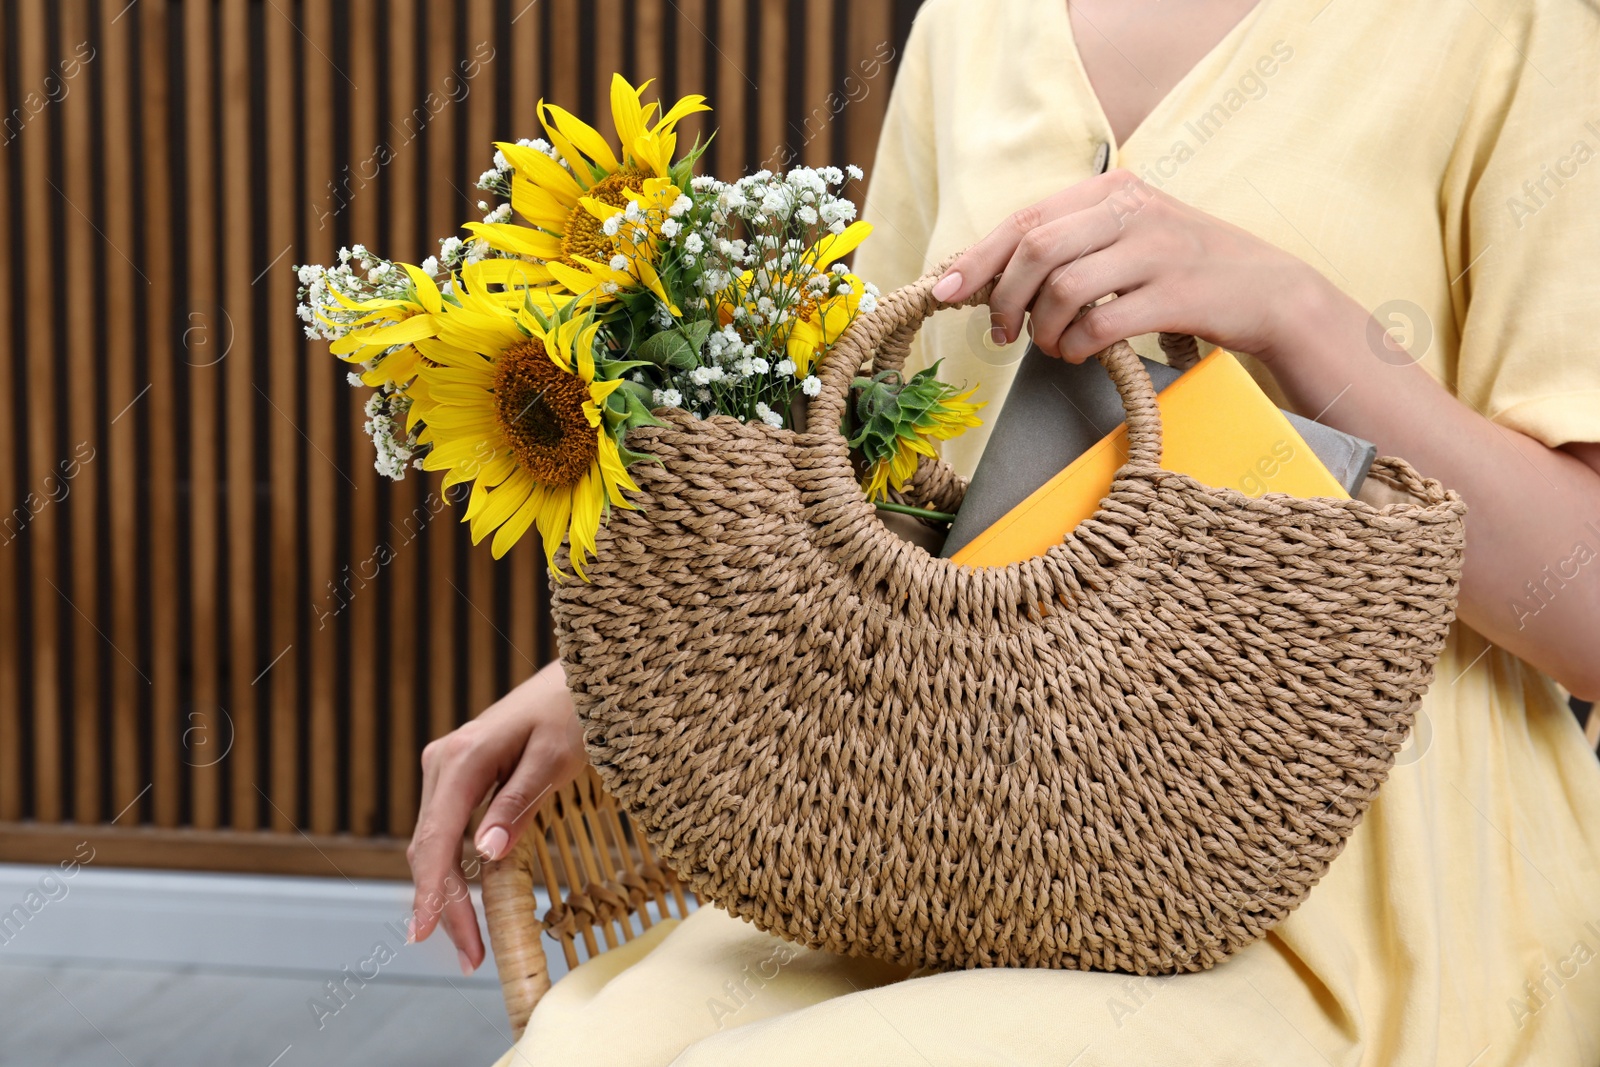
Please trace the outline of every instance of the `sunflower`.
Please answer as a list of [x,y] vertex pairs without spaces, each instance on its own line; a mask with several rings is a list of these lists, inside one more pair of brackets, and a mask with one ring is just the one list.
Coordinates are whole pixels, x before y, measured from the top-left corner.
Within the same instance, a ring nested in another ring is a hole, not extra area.
[[[618,73],[611,84],[611,110],[620,141],[620,153],[597,130],[557,106],[539,102],[540,121],[562,161],[532,147],[502,142],[496,145],[512,168],[511,207],[529,224],[468,222],[464,227],[497,251],[542,262],[554,278],[589,302],[610,298],[613,283],[638,282],[669,303],[654,268],[659,230],[619,247],[616,230],[605,232],[605,219],[641,199],[645,208],[665,197],[669,205],[682,194],[673,178],[676,124],[690,114],[710,110],[700,95],[687,95],[658,117],[660,103],[642,104],[649,81],[636,88]],[[619,254],[627,261],[626,270],[611,266]]]
[[[795,268],[783,273],[779,283],[782,288],[801,294],[797,304],[790,309],[792,323],[784,340],[787,357],[795,363],[797,377],[804,377],[809,374],[818,352],[837,340],[854,318],[867,291],[866,283],[853,273],[829,271],[835,262],[858,247],[872,233],[872,225],[856,221],[839,233],[825,235],[801,256]],[[737,280],[733,292],[720,309],[720,317],[724,324],[732,320],[732,301],[744,302],[748,311],[758,310],[747,295],[758,289],[754,271],[746,271]]]
[[568,537],[574,570],[584,578],[584,562],[595,554],[597,529],[608,507],[634,508],[622,494],[638,489],[627,473],[616,439],[604,414],[608,397],[625,383],[621,380],[599,380],[594,352],[598,323],[586,318],[547,319],[535,313],[530,302],[514,310],[498,294],[457,285],[456,304],[445,304],[433,315],[434,333],[411,342],[421,358],[413,413],[425,424],[418,441],[430,446],[423,469],[447,471],[443,484],[473,483],[465,516],[475,544],[493,530],[492,554],[500,559],[530,527],[537,527],[553,572],[556,547]]
[[903,491],[914,475],[921,457],[937,458],[933,442],[952,439],[982,422],[975,414],[985,403],[969,401],[976,388],[958,393],[955,387],[936,380],[937,362],[904,382],[897,371],[883,371],[869,380],[859,379],[854,383],[860,390],[856,408],[862,429],[849,443],[861,449],[868,466],[861,483],[869,501],[885,500],[891,487],[897,492]]

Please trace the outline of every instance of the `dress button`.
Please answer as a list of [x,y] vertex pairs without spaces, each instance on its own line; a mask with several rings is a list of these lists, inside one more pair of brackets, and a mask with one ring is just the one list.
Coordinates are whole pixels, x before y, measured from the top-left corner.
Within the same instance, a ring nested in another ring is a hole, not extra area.
[[1109,168],[1111,149],[1109,142],[1101,141],[1098,145],[1094,159],[1093,173],[1097,175],[1106,173]]

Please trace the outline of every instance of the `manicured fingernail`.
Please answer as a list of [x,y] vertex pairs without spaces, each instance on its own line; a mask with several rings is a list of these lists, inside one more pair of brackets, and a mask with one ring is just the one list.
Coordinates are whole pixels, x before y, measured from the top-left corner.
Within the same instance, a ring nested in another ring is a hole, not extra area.
[[1004,326],[996,325],[991,328],[991,339],[994,344],[998,346],[1004,346],[1008,344],[1006,329]]
[[475,969],[465,951],[458,949],[458,961],[463,976],[470,976]]
[[934,298],[942,301],[947,300],[957,292],[961,287],[963,279],[960,271],[952,271],[940,279],[933,287],[931,291]]
[[416,922],[414,917],[407,920],[407,944],[416,944]]
[[487,860],[493,860],[498,858],[505,848],[509,839],[507,831],[503,827],[494,826],[480,834],[476,843],[476,847],[481,857]]

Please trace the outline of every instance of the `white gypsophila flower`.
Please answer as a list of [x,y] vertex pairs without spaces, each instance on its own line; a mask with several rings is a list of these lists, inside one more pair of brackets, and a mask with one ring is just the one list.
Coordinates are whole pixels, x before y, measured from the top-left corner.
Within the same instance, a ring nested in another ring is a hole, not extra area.
[[430,255],[424,259],[420,266],[422,271],[429,276],[433,276],[439,274],[439,262],[435,256]]
[[693,190],[699,192],[707,192],[716,190],[722,184],[714,177],[706,175],[701,175],[691,179],[690,185]]
[[681,228],[680,224],[674,218],[669,218],[662,221],[660,231],[663,237],[670,240],[677,236]]
[[847,296],[853,294],[853,287],[847,282],[841,282],[836,289],[836,295],[842,295]]
[[802,380],[801,385],[801,390],[807,397],[815,397],[820,394],[821,386],[820,380],[816,375],[811,375]]
[[630,223],[636,223],[642,220],[643,216],[643,212],[637,200],[629,200],[623,211],[623,218]]
[[608,265],[613,271],[622,272],[627,271],[629,264],[627,257],[619,253],[612,256]]
[[687,195],[680,194],[668,208],[668,215],[674,218],[678,218],[692,209],[694,203]]
[[810,226],[817,223],[819,218],[818,214],[815,208],[809,205],[802,205],[798,210],[797,214],[803,224]]
[[664,390],[659,390],[656,394],[659,398],[659,403],[664,406],[671,407],[682,407],[682,396],[678,389],[673,388],[669,388]]
[[875,310],[877,306],[877,297],[870,292],[865,292],[860,298],[857,311],[863,314],[869,314]]
[[361,375],[353,371],[347,373],[347,383],[353,387],[360,387],[364,385]]
[[796,365],[792,360],[785,358],[776,364],[776,370],[778,374],[786,377],[791,376],[795,373]]
[[494,170],[497,172],[504,172],[510,170],[511,166],[501,150],[494,151],[493,160]]
[[480,174],[475,184],[479,189],[489,188],[492,184],[500,175],[500,171],[491,167]]
[[620,287],[615,281],[607,281],[602,283],[601,287],[603,292],[608,295],[614,295],[619,291]]
[[751,365],[755,374],[764,375],[768,373],[770,369],[768,361],[764,358],[758,356],[751,360]]
[[692,254],[700,253],[704,247],[703,239],[699,233],[690,231],[686,236],[683,243],[685,250]]
[[709,403],[713,397],[709,389],[701,388],[696,391],[696,398],[702,403]]
[[621,216],[613,215],[603,221],[601,225],[601,229],[604,234],[609,237],[615,237],[620,230]]
[[862,180],[864,176],[862,169],[858,166],[854,164],[847,164],[845,171],[849,178],[856,181]]

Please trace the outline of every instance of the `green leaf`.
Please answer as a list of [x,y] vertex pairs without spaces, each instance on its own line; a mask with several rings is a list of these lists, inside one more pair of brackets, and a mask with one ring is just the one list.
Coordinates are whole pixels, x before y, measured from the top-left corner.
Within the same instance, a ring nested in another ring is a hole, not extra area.
[[698,365],[699,346],[694,344],[679,330],[673,329],[659,332],[648,337],[636,348],[634,354],[641,359],[657,365],[678,370],[688,370]]
[[598,376],[601,380],[611,380],[622,378],[627,372],[640,367],[653,366],[649,361],[641,360],[614,360],[601,358],[596,361]]

